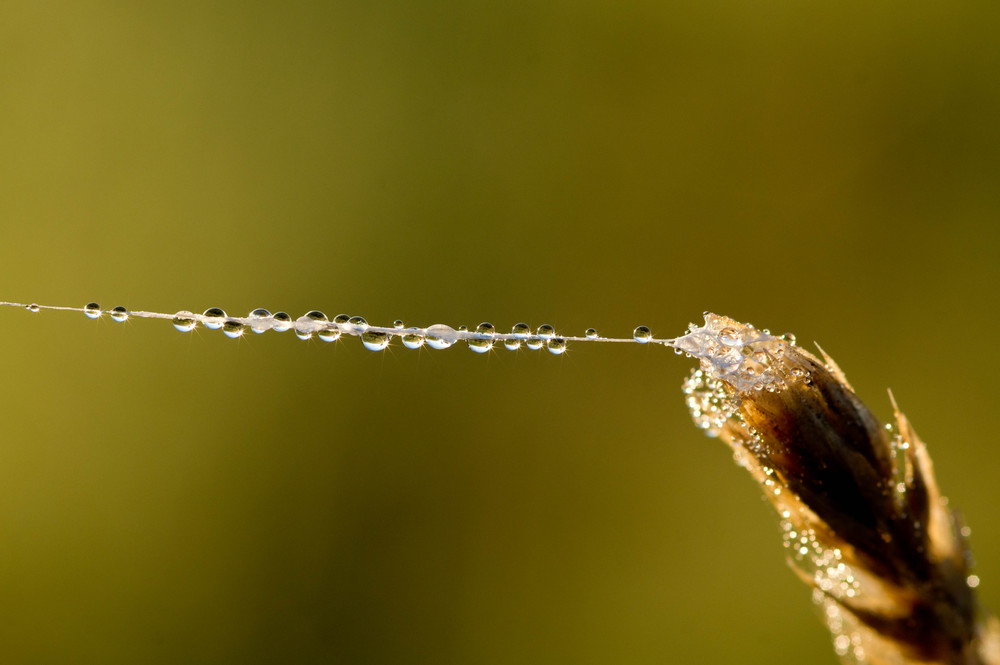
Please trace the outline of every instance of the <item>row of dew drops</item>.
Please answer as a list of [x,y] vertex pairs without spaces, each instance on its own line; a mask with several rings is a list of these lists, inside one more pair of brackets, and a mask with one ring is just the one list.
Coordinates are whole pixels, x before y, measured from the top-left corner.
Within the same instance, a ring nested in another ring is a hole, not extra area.
[[[509,335],[497,335],[494,325],[485,321],[470,332],[465,325],[456,329],[441,323],[425,328],[407,328],[401,320],[395,320],[392,331],[371,327],[363,317],[341,314],[330,320],[322,311],[314,310],[295,320],[288,314],[280,311],[273,314],[264,308],[255,309],[244,319],[229,317],[222,308],[212,307],[199,316],[189,311],[179,311],[171,317],[173,325],[179,332],[191,332],[197,327],[199,319],[206,329],[221,330],[228,338],[240,338],[248,328],[255,333],[262,333],[270,329],[279,332],[293,330],[299,339],[308,340],[314,336],[325,342],[337,341],[344,333],[359,336],[364,347],[372,351],[381,351],[389,346],[391,336],[398,336],[406,348],[417,349],[425,344],[434,350],[452,347],[460,339],[464,339],[472,351],[480,354],[489,352],[497,341],[501,341],[507,350],[517,350],[522,346],[531,350],[538,350],[544,347],[555,356],[564,353],[567,347],[567,340],[557,335],[553,326],[546,324],[539,326],[533,334],[526,323],[515,323]],[[634,329],[633,340],[639,343],[654,341],[650,329],[644,325]],[[126,322],[130,315],[129,309],[117,305],[107,312],[113,321]],[[104,312],[98,303],[92,301],[84,307],[83,312],[89,319],[99,319]],[[603,339],[594,328],[588,328],[584,335],[586,340],[599,341]],[[37,313],[41,308],[37,305],[28,305],[27,310]]]

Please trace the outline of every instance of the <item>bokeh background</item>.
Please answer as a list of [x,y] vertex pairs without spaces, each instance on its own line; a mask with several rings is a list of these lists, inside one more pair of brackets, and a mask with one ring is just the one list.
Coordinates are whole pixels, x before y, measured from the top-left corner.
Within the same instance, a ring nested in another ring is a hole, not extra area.
[[[993,2],[777,2],[233,3],[9,2],[0,8],[0,299],[80,306],[91,300],[138,309],[321,310],[413,324],[550,323],[568,335],[589,327],[624,336],[640,323],[671,337],[708,309],[824,344],[879,415],[889,416],[889,386],[931,448],[943,487],[971,524],[984,602],[1000,609],[999,454],[996,442],[1000,261],[1000,17]],[[774,516],[725,448],[692,428],[678,388],[691,363],[660,348],[577,343],[565,356],[501,350],[484,359],[465,350],[369,353],[353,337],[333,346],[271,333],[234,342],[208,330],[181,336],[163,321],[89,322],[82,315],[3,310],[3,432],[0,447],[0,658],[7,663],[836,663],[807,591],[787,569]]]

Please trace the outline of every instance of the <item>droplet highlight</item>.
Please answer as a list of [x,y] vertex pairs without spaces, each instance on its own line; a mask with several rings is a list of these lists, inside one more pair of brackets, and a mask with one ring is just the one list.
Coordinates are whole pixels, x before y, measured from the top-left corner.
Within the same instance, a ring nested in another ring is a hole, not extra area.
[[128,311],[125,307],[121,306],[116,306],[110,310],[110,314],[111,318],[116,322],[125,322],[129,317]]
[[84,315],[88,318],[92,319],[96,319],[100,317],[102,312],[99,304],[95,302],[90,302],[85,306],[84,311]]
[[588,328],[585,332],[585,337],[588,339],[598,339],[599,336],[597,330],[593,328]]
[[221,308],[213,307],[204,311],[203,315],[206,319],[204,322],[205,327],[211,330],[217,330],[222,328],[225,323],[227,315]]
[[255,333],[260,334],[265,332],[271,325],[271,314],[268,310],[261,308],[257,308],[250,312],[247,318],[250,320],[250,329]]
[[638,326],[633,333],[633,339],[637,342],[643,344],[648,343],[652,338],[651,332],[649,328],[645,326]]
[[223,324],[222,331],[228,338],[235,339],[241,337],[245,331],[245,327],[243,323],[233,319],[229,319]]
[[371,351],[381,351],[388,347],[389,343],[389,336],[386,332],[367,331],[361,334],[361,341],[364,347]]
[[418,349],[426,342],[422,336],[412,333],[408,333],[402,336],[402,344],[409,349]]
[[277,332],[284,332],[290,330],[293,326],[292,317],[287,313],[282,311],[278,311],[271,317],[273,321],[272,329]]
[[196,328],[197,322],[192,312],[188,311],[178,311],[172,320],[173,326],[180,332],[191,332]]
[[444,324],[436,324],[427,328],[426,333],[426,344],[432,348],[440,350],[451,347],[457,339],[457,331],[453,328]]
[[555,355],[561,355],[566,351],[567,345],[566,341],[562,338],[555,337],[546,341],[546,347],[549,352]]

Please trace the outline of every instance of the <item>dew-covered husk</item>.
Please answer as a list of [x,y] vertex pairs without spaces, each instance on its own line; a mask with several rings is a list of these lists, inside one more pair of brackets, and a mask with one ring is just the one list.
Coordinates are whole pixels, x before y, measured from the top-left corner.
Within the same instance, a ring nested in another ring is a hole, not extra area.
[[694,327],[671,345],[701,360],[684,387],[695,424],[730,444],[736,460],[758,480],[780,515],[784,542],[797,573],[814,589],[813,595],[832,633],[835,650],[848,662],[887,664],[931,663],[973,665],[1000,665],[1000,629],[995,619],[978,610],[974,590],[979,578],[970,574],[971,558],[965,529],[938,489],[926,449],[903,414],[896,408],[894,425],[883,425],[858,398],[835,363],[824,353],[823,361],[798,347],[790,335],[778,337],[724,317],[708,314],[704,327]]

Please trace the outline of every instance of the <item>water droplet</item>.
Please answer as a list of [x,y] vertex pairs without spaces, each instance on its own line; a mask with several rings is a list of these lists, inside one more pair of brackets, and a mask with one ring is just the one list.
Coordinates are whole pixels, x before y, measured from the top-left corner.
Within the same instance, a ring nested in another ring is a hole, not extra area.
[[530,332],[530,327],[525,323],[516,323],[512,328],[511,334],[512,334],[521,339],[525,338]]
[[317,337],[322,341],[327,342],[333,342],[339,339],[341,335],[341,331],[337,327],[332,329],[326,329],[322,330],[317,333]]
[[380,351],[385,349],[389,344],[389,335],[383,332],[369,331],[361,333],[361,340],[364,347],[369,350],[374,351]]
[[409,333],[402,336],[402,342],[405,347],[409,349],[418,349],[426,342],[422,336],[413,333]]
[[91,302],[86,305],[84,309],[84,315],[91,319],[98,319],[101,315],[101,309],[99,304],[95,302]]
[[645,326],[638,326],[633,333],[633,337],[636,342],[644,344],[649,342],[652,337],[651,332],[649,328]]
[[223,325],[222,331],[228,338],[235,339],[241,337],[245,331],[245,327],[243,323],[229,318]]
[[394,321],[393,325],[394,329],[399,330],[401,330],[405,328],[405,323],[401,320],[398,319]]
[[191,332],[196,328],[197,322],[192,312],[184,310],[176,313],[172,321],[175,328],[180,332]]
[[585,337],[588,339],[598,339],[598,332],[593,328],[588,328],[585,332]]
[[116,306],[110,311],[110,315],[112,319],[116,322],[125,322],[129,317],[128,311],[125,307],[121,306]]
[[464,325],[460,325],[457,329],[458,332],[468,332],[468,327]]
[[796,336],[792,333],[786,333],[780,337],[782,340],[794,346],[796,343]]
[[[489,351],[493,348],[494,342],[488,339],[470,339],[468,343],[471,350],[477,353],[485,353]],[[482,335],[487,335],[491,337],[495,334],[495,328],[491,323],[483,322],[476,329],[476,333]]]
[[205,327],[212,330],[217,330],[223,327],[227,314],[220,308],[214,307],[206,310],[203,314],[208,320],[204,321]]
[[255,333],[264,333],[270,325],[271,314],[267,309],[259,308],[250,312],[247,318],[250,319],[250,329]]
[[277,332],[284,332],[289,330],[293,327],[293,323],[291,317],[288,313],[281,311],[274,313],[273,318],[273,324],[272,329]]
[[566,341],[562,338],[555,337],[547,340],[546,345],[549,352],[555,355],[559,355],[565,352],[567,345]]
[[25,307],[30,312],[35,313],[39,313],[40,311],[40,306],[36,304],[31,304]]
[[555,337],[555,331],[552,325],[547,324],[543,324],[538,327],[536,332],[537,336],[543,339],[550,339]]
[[329,320],[326,315],[322,312],[317,310],[313,310],[306,313],[305,316],[309,319],[314,321],[323,322],[328,322]]
[[541,349],[545,342],[543,340],[536,337],[531,338],[524,341],[525,347],[530,350],[537,350]]
[[457,339],[457,332],[449,326],[442,324],[435,324],[426,329],[426,342],[429,347],[436,349],[446,349],[453,345]]
[[359,316],[354,316],[349,318],[347,325],[351,327],[354,331],[359,333],[367,330],[369,324],[363,317]]
[[332,320],[339,325],[346,325],[349,321],[351,317],[346,314],[339,314]]
[[729,346],[743,346],[742,338],[739,332],[732,328],[723,328],[718,334],[718,340],[723,344]]

